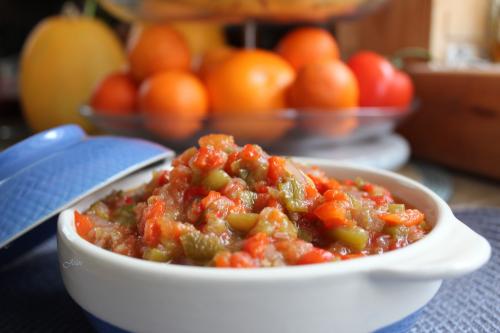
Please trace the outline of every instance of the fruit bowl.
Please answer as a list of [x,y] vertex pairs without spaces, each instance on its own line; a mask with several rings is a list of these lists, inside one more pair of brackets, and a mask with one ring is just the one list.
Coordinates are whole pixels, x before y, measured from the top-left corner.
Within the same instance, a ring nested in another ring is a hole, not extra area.
[[329,112],[317,110],[288,109],[276,110],[271,113],[260,113],[225,115],[210,114],[202,119],[171,117],[150,117],[140,113],[125,115],[118,115],[96,110],[86,104],[81,108],[80,113],[101,131],[113,134],[140,137],[160,142],[176,150],[186,149],[194,144],[200,136],[210,133],[224,133],[233,135],[239,143],[255,143],[273,151],[282,153],[293,152],[293,148],[305,143],[317,145],[341,145],[378,137],[391,133],[396,125],[416,108],[418,104],[415,100],[410,106],[405,108],[383,107],[362,107]]
[[233,22],[251,19],[262,20],[271,20],[284,22],[291,21],[314,21],[361,14],[385,2],[386,0],[275,0],[268,1],[252,0],[220,0],[216,1],[200,0],[100,0],[100,4],[111,13],[123,19],[130,20],[139,19],[153,21],[183,19],[218,19]]

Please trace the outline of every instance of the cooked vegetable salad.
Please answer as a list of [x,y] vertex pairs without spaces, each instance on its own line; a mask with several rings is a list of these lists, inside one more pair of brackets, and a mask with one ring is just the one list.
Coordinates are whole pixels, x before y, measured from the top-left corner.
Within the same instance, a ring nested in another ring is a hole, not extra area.
[[359,178],[340,180],[328,177],[318,168],[298,165],[286,158],[268,155],[257,145],[236,146],[231,136],[214,134],[200,138],[198,147],[188,149],[174,160],[171,169],[154,172],[152,180],[137,189],[115,192],[95,203],[84,213],[75,212],[75,223],[78,234],[93,244],[116,253],[158,262],[188,265],[245,268],[311,264],[337,261],[378,254],[400,248],[419,240],[430,230],[423,213],[395,200],[387,189]]

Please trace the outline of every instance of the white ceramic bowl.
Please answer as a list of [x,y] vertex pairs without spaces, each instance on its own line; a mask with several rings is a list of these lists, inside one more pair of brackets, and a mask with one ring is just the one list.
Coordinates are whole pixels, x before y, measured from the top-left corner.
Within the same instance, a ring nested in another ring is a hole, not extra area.
[[430,190],[407,178],[390,172],[346,165],[318,159],[297,159],[303,163],[318,165],[330,175],[340,179],[358,176],[386,187],[399,198],[423,211],[434,228],[425,238],[407,247],[391,252],[348,261],[314,265],[251,269],[223,269],[162,264],[123,256],[100,248],[79,237],[74,226],[73,209],[84,210],[93,202],[109,193],[113,189],[131,188],[149,180],[152,170],[147,170],[118,182],[88,197],[74,207],[61,213],[58,226],[58,245],[60,268],[66,288],[75,301],[89,313],[112,326],[135,332],[158,332],[181,333],[212,332],[223,333],[288,332],[371,332],[380,329],[384,332],[399,332],[415,319],[415,315],[437,292],[442,280],[467,274],[481,267],[489,258],[491,250],[487,241],[455,218],[446,203]]

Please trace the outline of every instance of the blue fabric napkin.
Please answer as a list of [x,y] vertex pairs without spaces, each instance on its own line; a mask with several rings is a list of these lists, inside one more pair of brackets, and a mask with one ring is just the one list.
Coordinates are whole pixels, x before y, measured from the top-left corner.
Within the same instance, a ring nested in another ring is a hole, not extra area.
[[[83,312],[65,291],[58,268],[55,239],[54,237],[11,266],[0,268],[0,331],[5,332],[92,332],[92,328]],[[445,281],[437,295],[424,309],[422,315],[410,332],[414,333],[441,332],[479,332],[483,333],[500,332],[500,209],[474,209],[455,212],[458,218],[488,239],[493,249],[492,257],[488,264],[478,271],[462,278]]]
[[478,271],[463,277],[444,281],[438,293],[423,310],[421,317],[410,331],[412,333],[426,333],[451,332],[455,333],[470,332],[500,332],[500,209],[471,209],[454,212],[456,216],[474,230],[488,239],[492,247],[492,255],[490,261]]

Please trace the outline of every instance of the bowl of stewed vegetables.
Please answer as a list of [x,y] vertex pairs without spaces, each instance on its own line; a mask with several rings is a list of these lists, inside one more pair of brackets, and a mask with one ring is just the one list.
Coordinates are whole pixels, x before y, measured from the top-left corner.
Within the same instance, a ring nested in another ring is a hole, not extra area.
[[124,330],[134,332],[199,332],[207,330],[221,332],[396,332],[408,329],[426,303],[435,295],[443,279],[469,273],[483,265],[490,257],[490,247],[486,240],[456,219],[447,205],[433,192],[412,180],[390,172],[338,163],[325,159],[291,158],[270,155],[257,145],[238,146],[230,135],[211,134],[200,138],[199,143],[161,166],[155,166],[121,180],[93,194],[60,214],[58,228],[58,245],[61,270],[66,288],[75,301],[87,312],[98,330]]

